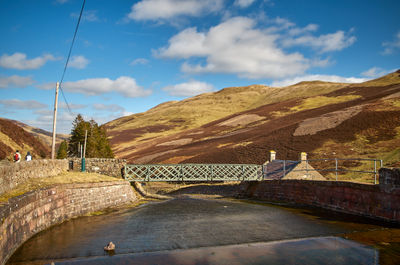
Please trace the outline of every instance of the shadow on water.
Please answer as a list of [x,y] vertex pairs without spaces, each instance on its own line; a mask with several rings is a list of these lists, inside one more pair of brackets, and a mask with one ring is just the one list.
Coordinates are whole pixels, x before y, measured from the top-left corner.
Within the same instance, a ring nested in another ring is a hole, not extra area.
[[[308,214],[303,212],[265,204],[241,202],[229,200],[210,200],[185,197],[166,201],[146,204],[139,207],[97,216],[75,218],[37,234],[20,247],[10,259],[8,264],[43,264],[54,260],[58,264],[222,264],[316,264],[377,264],[378,256],[376,249],[338,237],[336,235],[347,235],[357,231],[368,231],[382,227],[375,224],[360,224],[357,230],[355,225],[345,225],[327,218],[310,218]],[[109,256],[102,248],[110,241],[114,242],[116,247],[114,256]],[[337,258],[339,262],[334,262]]]

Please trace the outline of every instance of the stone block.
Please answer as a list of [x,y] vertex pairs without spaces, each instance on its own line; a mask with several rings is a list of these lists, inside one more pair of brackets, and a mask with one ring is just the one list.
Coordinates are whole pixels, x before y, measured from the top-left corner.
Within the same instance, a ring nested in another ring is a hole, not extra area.
[[379,186],[381,190],[387,193],[400,193],[400,169],[398,168],[391,169],[385,168],[381,168],[379,171]]

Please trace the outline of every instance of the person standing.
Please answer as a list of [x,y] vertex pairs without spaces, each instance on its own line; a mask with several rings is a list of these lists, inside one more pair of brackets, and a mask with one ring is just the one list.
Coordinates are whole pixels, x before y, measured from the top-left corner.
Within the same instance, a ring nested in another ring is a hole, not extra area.
[[19,163],[21,159],[21,153],[20,155],[19,150],[16,150],[16,151],[13,158],[14,158],[14,162],[17,163]]
[[25,159],[27,161],[31,161],[32,159],[32,155],[31,157],[30,151],[28,151],[26,156]]

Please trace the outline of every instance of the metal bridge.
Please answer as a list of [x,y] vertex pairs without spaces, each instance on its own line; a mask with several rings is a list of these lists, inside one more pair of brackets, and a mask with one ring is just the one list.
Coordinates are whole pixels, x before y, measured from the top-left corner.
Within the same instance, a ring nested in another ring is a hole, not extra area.
[[247,164],[168,164],[138,165],[132,164],[130,165],[126,165],[124,169],[124,178],[129,181],[137,181],[141,182],[148,181],[226,181],[248,181],[263,180],[263,165]]
[[[124,178],[129,181],[148,182],[164,181],[169,182],[199,181],[203,182],[220,181],[257,181],[287,178],[288,174],[297,172],[301,175],[305,175],[307,179],[313,179],[312,172],[335,172],[335,178],[338,182],[338,175],[348,172],[367,174],[373,176],[373,182],[377,184],[378,163],[383,166],[382,160],[374,159],[351,158],[351,159],[328,158],[326,159],[320,159],[293,161],[287,160],[274,160],[264,165],[250,164],[145,164],[129,164],[124,167]],[[338,163],[347,161],[358,161],[373,162],[373,170],[362,169],[352,170],[341,165]],[[311,167],[310,162],[311,162],[319,168]]]

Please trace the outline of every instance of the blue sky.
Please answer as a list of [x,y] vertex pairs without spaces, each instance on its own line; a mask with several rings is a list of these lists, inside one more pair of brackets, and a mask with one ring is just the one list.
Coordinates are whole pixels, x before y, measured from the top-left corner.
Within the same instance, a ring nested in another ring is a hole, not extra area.
[[[258,84],[285,86],[305,80],[321,80],[343,82],[362,82],[398,69],[400,60],[400,1],[394,0],[334,0],[278,0],[151,0],[131,1],[87,0],[70,61],[62,86],[65,97],[71,109],[70,113],[66,107],[63,95],[59,96],[58,133],[69,133],[73,119],[80,112],[87,119],[93,118],[100,124],[122,116],[145,111],[165,101],[178,100],[205,92],[216,91],[225,87]],[[55,83],[60,80],[83,0],[0,0],[0,117],[19,120],[30,125],[51,131]]]

